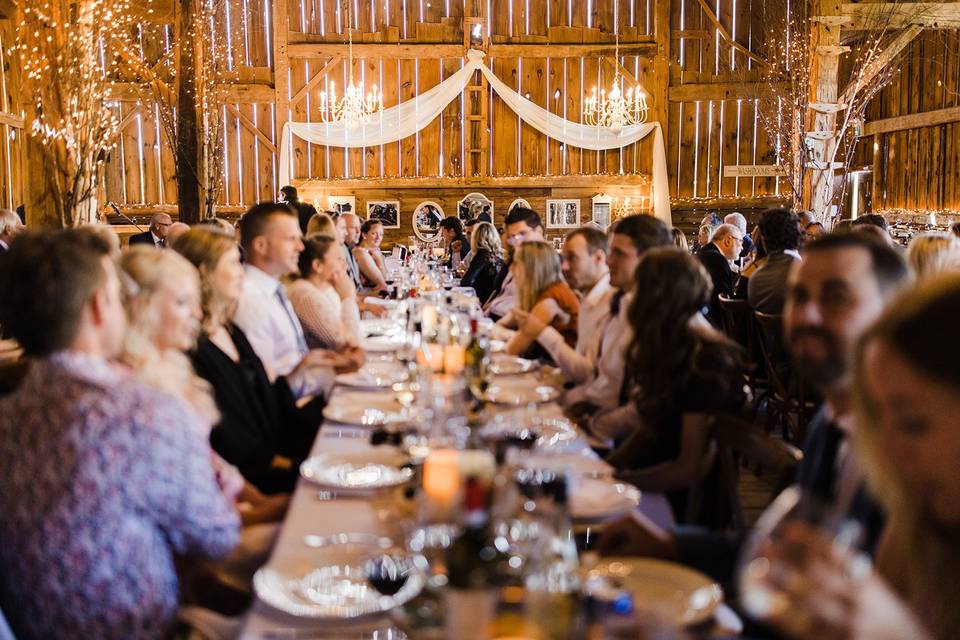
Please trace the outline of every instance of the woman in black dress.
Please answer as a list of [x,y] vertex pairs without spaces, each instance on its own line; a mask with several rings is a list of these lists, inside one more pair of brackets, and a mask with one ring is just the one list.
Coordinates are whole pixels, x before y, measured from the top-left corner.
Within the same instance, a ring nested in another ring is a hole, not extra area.
[[246,479],[265,493],[292,491],[297,477],[299,462],[308,454],[322,417],[322,405],[316,400],[299,409],[285,378],[279,377],[271,384],[263,365],[242,331],[229,320],[242,292],[244,273],[236,243],[231,237],[205,230],[191,230],[176,240],[174,248],[196,266],[201,276],[203,316],[202,332],[190,357],[198,375],[211,383],[222,418],[211,433],[211,445],[224,459],[238,467]]
[[461,287],[474,287],[481,305],[484,304],[498,287],[505,269],[500,240],[495,227],[490,222],[481,222],[475,226],[471,238],[471,245],[472,257],[468,268],[461,280]]

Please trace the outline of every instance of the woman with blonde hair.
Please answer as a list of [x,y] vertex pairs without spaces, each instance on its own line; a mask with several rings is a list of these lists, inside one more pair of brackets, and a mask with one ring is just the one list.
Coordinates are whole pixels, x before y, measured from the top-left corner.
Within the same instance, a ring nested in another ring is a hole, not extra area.
[[948,270],[955,270],[960,268],[960,239],[950,234],[931,234],[919,235],[911,240],[907,249],[907,259],[918,279],[924,279]]
[[[560,259],[555,249],[545,241],[536,240],[524,242],[517,248],[511,266],[517,293],[518,309],[532,314],[559,331],[569,345],[575,346],[577,336],[577,318],[579,311],[579,300],[563,278]],[[517,331],[506,346],[506,351],[512,355],[525,354],[533,345],[533,341],[522,332]],[[496,324],[515,330],[517,323],[511,312]]]
[[[125,301],[128,321],[121,361],[136,371],[142,380],[159,389],[186,401],[207,428],[203,434],[205,439],[209,438],[209,429],[221,419],[210,383],[197,376],[186,354],[196,343],[202,316],[200,306],[200,283],[196,269],[186,260],[175,252],[140,246],[131,248],[121,257],[120,267],[128,280],[128,291]],[[238,470],[211,451],[213,465],[224,493],[236,501],[245,525],[280,519],[286,507],[286,496],[276,499],[266,498],[255,487],[246,483]]]
[[471,250],[473,257],[460,283],[462,287],[473,287],[482,306],[497,288],[504,272],[505,264],[502,255],[502,250],[500,238],[495,227],[490,222],[480,222],[475,227],[471,236]]
[[305,237],[309,238],[315,235],[324,235],[339,241],[336,226],[331,216],[326,213],[315,213],[310,218],[307,225]]
[[190,358],[198,374],[212,385],[221,416],[210,437],[214,449],[228,461],[238,467],[245,478],[266,494],[291,491],[296,481],[298,462],[307,456],[322,418],[320,401],[316,400],[299,409],[285,377],[279,375],[272,384],[263,365],[242,330],[230,320],[243,290],[244,273],[236,242],[224,235],[201,230],[191,230],[179,238],[172,248],[195,266],[199,273],[202,293],[202,321],[196,346],[190,353]]

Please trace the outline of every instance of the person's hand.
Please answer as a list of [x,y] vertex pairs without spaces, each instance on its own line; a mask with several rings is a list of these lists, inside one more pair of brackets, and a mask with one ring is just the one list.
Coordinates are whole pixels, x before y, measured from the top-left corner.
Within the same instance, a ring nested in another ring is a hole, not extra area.
[[598,549],[601,554],[606,556],[635,555],[667,560],[678,560],[679,554],[675,537],[655,524],[647,517],[636,512],[606,526],[601,534]]
[[327,351],[329,362],[337,374],[342,374],[355,372],[365,363],[366,357],[365,351],[361,347],[348,345],[344,347],[338,352]]
[[799,640],[838,640],[852,638],[860,640],[898,640],[904,638],[923,640],[931,637],[907,606],[869,565],[866,558],[836,545],[828,535],[806,523],[794,522],[786,526],[781,539],[762,548],[760,554],[764,559],[750,575],[750,579],[764,583],[777,594],[763,619],[789,637]]
[[513,315],[518,325],[518,330],[530,340],[536,340],[539,335],[548,325],[542,318],[529,312],[524,311],[518,308],[513,311]]
[[355,287],[351,278],[345,271],[336,270],[331,279],[331,283],[341,300],[346,300],[356,295]]
[[579,425],[586,425],[591,417],[598,411],[598,407],[590,402],[584,401],[573,403],[564,409],[564,416]]

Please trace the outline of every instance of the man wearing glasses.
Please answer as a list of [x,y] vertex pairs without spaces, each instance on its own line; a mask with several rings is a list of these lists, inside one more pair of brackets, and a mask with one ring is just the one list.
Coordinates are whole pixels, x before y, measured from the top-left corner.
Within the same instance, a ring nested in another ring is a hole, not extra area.
[[711,241],[697,252],[697,256],[709,274],[713,283],[713,290],[711,295],[707,317],[714,326],[721,327],[721,311],[718,300],[719,295],[732,296],[735,282],[735,275],[730,264],[739,257],[743,244],[743,234],[740,229],[731,224],[721,224],[715,231]]
[[149,230],[141,233],[132,235],[129,240],[129,245],[143,244],[152,245],[158,248],[162,248],[166,246],[166,241],[167,233],[172,225],[172,220],[170,215],[166,214],[155,214],[151,219]]

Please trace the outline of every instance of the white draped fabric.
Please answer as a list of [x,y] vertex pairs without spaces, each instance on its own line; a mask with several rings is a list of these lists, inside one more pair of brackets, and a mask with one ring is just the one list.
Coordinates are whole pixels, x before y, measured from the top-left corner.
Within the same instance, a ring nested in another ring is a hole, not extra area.
[[671,225],[669,188],[662,128],[657,121],[624,127],[619,131],[571,122],[535,104],[507,86],[487,67],[482,64],[483,52],[471,49],[467,55],[467,63],[457,72],[433,88],[408,101],[383,110],[365,123],[350,125],[344,122],[330,123],[287,122],[282,129],[280,152],[280,185],[289,184],[291,134],[314,144],[355,148],[379,145],[396,141],[416,133],[431,123],[447,105],[459,96],[475,71],[480,70],[496,93],[526,123],[548,136],[565,144],[591,150],[600,150],[620,148],[638,141],[653,132],[653,208],[655,216]]

